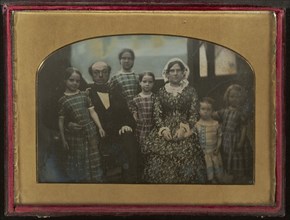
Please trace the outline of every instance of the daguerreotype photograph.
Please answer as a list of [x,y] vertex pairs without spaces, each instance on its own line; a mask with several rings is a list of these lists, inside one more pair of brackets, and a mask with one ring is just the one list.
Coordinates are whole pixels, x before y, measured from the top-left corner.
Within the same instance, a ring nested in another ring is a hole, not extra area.
[[282,72],[281,56],[275,48],[281,49],[281,41],[277,38],[282,20],[275,11],[241,10],[167,10],[145,11],[129,8],[120,11],[96,7],[91,10],[53,7],[45,10],[20,10],[14,7],[8,14],[11,29],[10,42],[7,53],[9,60],[7,83],[8,134],[9,182],[9,213],[34,213],[48,216],[52,213],[76,214],[179,213],[233,213],[244,212],[274,213],[280,205],[282,191],[281,110]]
[[201,39],[170,35],[144,34],[127,34],[89,38],[59,48],[51,53],[40,64],[36,75],[37,119],[37,181],[41,183],[148,184],[190,184],[251,185],[255,183],[254,173],[255,137],[255,73],[250,63],[236,51],[221,45]]

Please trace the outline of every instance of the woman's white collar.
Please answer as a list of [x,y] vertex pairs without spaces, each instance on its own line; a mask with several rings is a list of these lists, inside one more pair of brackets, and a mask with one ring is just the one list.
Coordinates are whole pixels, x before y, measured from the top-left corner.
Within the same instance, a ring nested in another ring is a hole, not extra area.
[[177,94],[182,92],[184,88],[188,86],[188,84],[189,84],[187,80],[182,80],[180,84],[180,86],[176,87],[171,86],[170,83],[165,84],[165,90],[169,93],[173,94],[173,96],[177,96]]

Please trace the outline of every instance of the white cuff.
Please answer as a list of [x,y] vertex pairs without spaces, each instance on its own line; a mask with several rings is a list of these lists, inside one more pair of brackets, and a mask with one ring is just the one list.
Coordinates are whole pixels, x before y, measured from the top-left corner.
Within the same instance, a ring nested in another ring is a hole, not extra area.
[[169,131],[171,130],[167,127],[161,127],[159,130],[158,134],[161,138],[162,136],[162,132],[165,130]]

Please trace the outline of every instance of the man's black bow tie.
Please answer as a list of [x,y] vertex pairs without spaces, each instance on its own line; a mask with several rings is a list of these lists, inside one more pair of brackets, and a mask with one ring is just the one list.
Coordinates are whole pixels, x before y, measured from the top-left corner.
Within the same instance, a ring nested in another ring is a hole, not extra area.
[[94,90],[98,92],[107,93],[109,91],[109,87],[108,84],[101,85],[95,84],[94,83],[93,88]]

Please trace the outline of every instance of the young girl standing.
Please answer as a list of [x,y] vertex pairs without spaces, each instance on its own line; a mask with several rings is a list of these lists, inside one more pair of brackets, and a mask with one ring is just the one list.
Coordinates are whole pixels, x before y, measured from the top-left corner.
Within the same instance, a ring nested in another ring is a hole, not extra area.
[[137,125],[136,126],[136,131],[135,129],[137,139],[140,145],[141,144],[142,144],[148,135],[151,130],[153,126],[153,110],[154,94],[152,93],[152,89],[154,84],[155,78],[154,73],[150,72],[145,72],[139,75],[139,82],[142,91],[136,96],[133,99],[132,106],[131,104],[131,109],[132,113]]
[[224,100],[226,107],[217,112],[217,114],[222,124],[222,131],[223,135],[222,142],[222,149],[221,149],[224,168],[225,172],[229,178],[229,180],[235,183],[241,183],[245,181],[246,172],[248,164],[247,163],[248,158],[246,153],[247,149],[246,142],[246,117],[242,110],[242,105],[244,104],[245,96],[245,90],[242,86],[235,84],[228,87],[224,95]]
[[200,144],[205,156],[205,159],[207,170],[208,183],[217,183],[215,182],[222,183],[223,171],[222,162],[220,153],[221,141],[222,135],[219,123],[215,120],[212,117],[214,100],[208,97],[206,97],[200,100],[200,107],[199,111],[200,117],[199,121],[195,124],[195,128],[197,129],[199,137]]
[[[102,173],[99,150],[98,149],[98,142],[99,144],[98,136],[105,137],[105,132],[102,127],[97,114],[89,98],[85,92],[81,92],[79,89],[80,82],[82,77],[80,72],[76,68],[70,67],[65,70],[64,82],[66,87],[64,94],[64,96],[59,99],[59,126],[61,138],[64,147],[67,151],[67,158],[66,169],[68,177],[74,182],[102,182]],[[67,121],[79,124],[80,128],[72,131],[64,128],[64,122]],[[97,133],[96,125],[97,125],[99,132]]]

